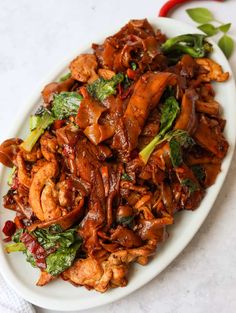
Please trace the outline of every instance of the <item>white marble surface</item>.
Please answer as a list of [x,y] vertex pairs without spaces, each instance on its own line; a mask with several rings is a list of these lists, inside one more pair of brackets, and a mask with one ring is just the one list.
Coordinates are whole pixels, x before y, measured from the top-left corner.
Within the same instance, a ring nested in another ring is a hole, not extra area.
[[[6,138],[9,127],[14,121],[15,112],[20,111],[25,102],[45,78],[49,71],[53,71],[63,60],[76,51],[79,47],[108,31],[111,24],[121,26],[131,18],[154,17],[164,0],[116,0],[88,0],[84,1],[74,0],[40,0],[36,1],[28,0],[0,0],[0,141]],[[235,157],[223,188],[210,214],[198,233],[181,255],[161,274],[144,287],[120,301],[95,309],[85,311],[89,313],[116,313],[126,312],[133,313],[150,312],[173,313],[236,313],[236,172]],[[218,19],[227,22],[235,20],[236,0],[229,0],[222,4],[210,1],[201,1],[201,6],[207,6],[214,12]],[[184,11],[185,8],[199,6],[198,1],[194,1],[175,12],[172,16],[176,18],[193,24]],[[233,68],[236,73],[236,51],[230,61]],[[36,307],[38,313],[57,313]],[[232,28],[232,35],[236,35],[236,23]]]

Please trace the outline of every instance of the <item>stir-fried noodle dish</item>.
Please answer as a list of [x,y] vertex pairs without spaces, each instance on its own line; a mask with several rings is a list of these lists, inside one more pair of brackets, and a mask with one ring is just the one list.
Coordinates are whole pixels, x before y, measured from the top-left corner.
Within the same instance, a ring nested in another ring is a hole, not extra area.
[[168,237],[167,226],[174,224],[175,214],[181,210],[195,210],[200,204],[208,187],[214,183],[221,168],[221,163],[227,153],[228,143],[224,136],[225,121],[222,117],[220,105],[216,100],[212,81],[223,82],[230,77],[210,56],[212,46],[203,34],[187,34],[168,39],[160,30],[155,29],[145,20],[132,20],[117,33],[109,37],[101,44],[93,44],[91,53],[81,54],[70,63],[68,72],[57,81],[50,83],[43,88],[41,105],[30,118],[30,132],[26,139],[12,138],[3,142],[0,147],[0,162],[11,169],[8,181],[9,189],[3,200],[3,206],[16,212],[13,220],[6,221],[3,231],[5,235],[5,249],[7,253],[20,252],[32,266],[39,268],[40,274],[37,285],[41,286],[60,278],[73,284],[102,292],[114,287],[127,286],[129,268],[134,261],[145,266],[159,247]]

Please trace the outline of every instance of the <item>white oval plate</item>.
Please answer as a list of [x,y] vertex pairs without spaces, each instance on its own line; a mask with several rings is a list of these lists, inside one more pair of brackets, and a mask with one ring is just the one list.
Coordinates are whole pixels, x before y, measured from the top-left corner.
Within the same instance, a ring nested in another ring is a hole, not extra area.
[[[194,212],[182,212],[178,214],[175,219],[175,225],[169,228],[170,236],[164,245],[158,250],[156,254],[147,266],[133,265],[132,272],[129,278],[129,282],[126,287],[113,289],[103,294],[93,291],[89,291],[82,287],[76,288],[70,284],[61,280],[57,280],[44,287],[38,287],[34,285],[37,280],[39,275],[39,271],[33,268],[25,261],[25,257],[20,253],[13,253],[7,256],[4,252],[2,243],[0,249],[0,255],[1,273],[18,294],[33,304],[50,309],[63,311],[82,310],[98,306],[112,302],[121,298],[136,290],[148,282],[169,265],[191,240],[207,216],[217,197],[221,188],[229,168],[234,149],[236,134],[236,100],[235,85],[231,69],[228,62],[217,45],[213,43],[214,53],[213,51],[212,58],[222,65],[223,69],[230,72],[231,78],[225,83],[221,83],[215,84],[216,98],[221,104],[224,112],[224,116],[227,121],[225,132],[226,137],[229,142],[230,146],[228,153],[222,164],[222,171],[218,176],[216,182],[208,191],[199,208]],[[185,33],[195,33],[200,31],[193,27],[173,19],[163,18],[158,18],[149,21],[154,25],[159,28],[170,37]],[[28,120],[30,113],[39,105],[40,99],[40,92],[44,85],[41,85],[35,97],[22,112],[15,124],[16,126],[12,132],[6,138],[16,136],[20,136],[24,137],[28,129]],[[0,185],[1,187],[0,198],[7,192],[7,177],[10,171],[6,169],[2,169],[0,177]],[[5,220],[13,217],[14,213],[1,207],[0,214],[0,229],[2,229]],[[56,79],[67,71],[65,67],[74,56],[72,56],[61,68],[61,69],[49,77],[45,84]],[[116,33],[117,29],[110,29],[108,34],[104,34],[104,38],[95,38],[94,42],[102,42],[106,36]],[[77,54],[89,51],[89,44],[85,49],[81,49]]]

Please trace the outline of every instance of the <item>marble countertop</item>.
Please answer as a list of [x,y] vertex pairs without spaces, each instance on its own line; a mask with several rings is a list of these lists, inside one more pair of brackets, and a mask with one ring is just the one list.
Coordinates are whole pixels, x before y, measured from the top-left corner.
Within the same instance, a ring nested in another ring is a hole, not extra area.
[[[9,125],[14,122],[14,116],[40,85],[47,75],[61,64],[62,60],[76,52],[79,47],[87,42],[92,42],[93,38],[102,37],[109,29],[109,25],[117,26],[117,29],[131,18],[155,17],[164,0],[131,0],[127,1],[121,0],[88,0],[84,1],[72,0],[51,0],[43,1],[21,0],[0,0],[0,142],[7,137]],[[154,312],[169,313],[236,313],[236,178],[236,155],[227,178],[223,187],[211,212],[200,230],[185,250],[157,277],[144,287],[121,300],[99,308],[85,311],[89,313],[119,313],[123,312],[136,313]],[[235,21],[236,0],[229,0],[224,4],[208,1],[201,1],[201,6],[210,8],[220,20],[226,22]],[[194,1],[175,12],[172,17],[194,24],[185,13],[184,8],[200,6],[199,1]],[[236,74],[236,51],[230,61]],[[36,308],[37,313],[57,313],[41,308]],[[236,38],[236,24],[233,24],[231,34]]]

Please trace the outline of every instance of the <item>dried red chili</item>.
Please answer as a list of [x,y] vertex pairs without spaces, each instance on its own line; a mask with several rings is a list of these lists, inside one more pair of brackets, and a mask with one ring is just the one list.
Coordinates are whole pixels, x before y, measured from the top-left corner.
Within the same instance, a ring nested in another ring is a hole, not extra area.
[[25,233],[22,234],[20,238],[21,242],[24,243],[29,252],[32,254],[38,267],[42,269],[46,269],[47,265],[46,264],[46,259],[47,253],[45,249],[39,244],[35,237],[34,237],[30,234],[25,232]]
[[4,226],[2,230],[4,234],[8,237],[10,237],[14,234],[16,230],[16,226],[14,222],[9,220],[7,221],[6,221]]
[[[175,8],[175,7],[180,5],[184,3],[186,3],[191,1],[193,0],[170,0],[166,2],[161,8],[158,15],[161,17],[167,17],[170,11]],[[226,0],[213,0],[211,1],[223,2]]]

